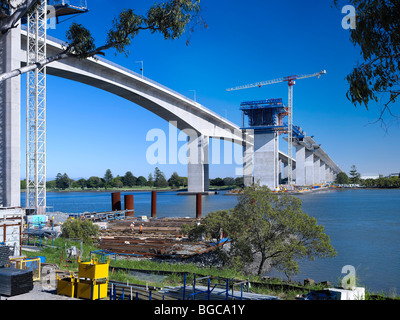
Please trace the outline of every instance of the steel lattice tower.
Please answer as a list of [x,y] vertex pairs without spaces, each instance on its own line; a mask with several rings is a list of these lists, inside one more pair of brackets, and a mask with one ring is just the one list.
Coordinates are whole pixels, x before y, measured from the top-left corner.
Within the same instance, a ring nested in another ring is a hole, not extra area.
[[[32,209],[36,209],[36,214],[43,214],[46,210],[46,67],[42,67],[27,73],[27,109],[26,132],[26,208]],[[27,15],[27,64],[38,62],[46,58],[47,8],[47,0],[41,0],[34,11]]]

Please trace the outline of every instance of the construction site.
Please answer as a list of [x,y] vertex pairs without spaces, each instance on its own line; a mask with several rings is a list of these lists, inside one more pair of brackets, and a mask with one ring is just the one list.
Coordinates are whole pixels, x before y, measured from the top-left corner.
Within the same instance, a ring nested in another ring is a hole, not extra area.
[[[303,283],[276,281],[267,278],[257,280],[246,278],[226,277],[212,273],[207,273],[210,255],[220,246],[229,242],[228,238],[221,239],[218,243],[210,239],[193,242],[182,232],[183,225],[200,224],[202,220],[201,202],[196,203],[196,217],[175,218],[157,217],[156,191],[150,204],[151,216],[136,216],[131,195],[125,195],[124,207],[121,208],[121,194],[114,191],[111,195],[111,212],[71,214],[64,223],[88,221],[99,228],[98,236],[92,239],[94,244],[87,248],[82,238],[64,238],[61,233],[62,223],[54,223],[51,216],[27,215],[22,208],[15,208],[15,212],[4,211],[1,217],[0,234],[4,241],[0,245],[0,299],[13,300],[208,300],[279,300],[283,299],[314,300],[352,300],[365,298],[365,288],[357,288],[350,290],[331,288],[331,284],[327,282],[316,284],[312,279],[305,279]],[[147,261],[165,266],[157,269],[145,267]],[[191,269],[198,263],[207,267]],[[173,282],[165,281],[172,278]]]
[[[97,56],[96,59],[67,59],[27,72],[26,97],[26,206],[21,207],[20,180],[20,137],[13,132],[20,130],[20,123],[4,127],[4,135],[10,136],[0,160],[10,164],[0,183],[3,191],[0,206],[0,298],[14,300],[67,299],[106,300],[279,300],[287,294],[265,294],[262,288],[274,293],[297,290],[299,300],[347,300],[362,299],[366,296],[361,287],[350,290],[330,288],[327,282],[316,287],[310,279],[303,284],[293,283],[274,284],[268,281],[251,281],[245,278],[225,277],[206,274],[186,271],[133,268],[133,262],[151,261],[161,265],[166,262],[184,266],[206,259],[231,240],[224,238],[217,242],[207,238],[192,243],[182,231],[184,225],[202,224],[202,195],[209,194],[209,139],[226,139],[244,148],[243,178],[246,186],[260,183],[274,192],[283,191],[302,192],[307,185],[314,189],[331,184],[340,169],[313,139],[293,123],[293,87],[296,80],[322,76],[326,71],[306,75],[292,76],[229,89],[231,91],[279,83],[289,83],[288,106],[280,98],[242,102],[240,108],[243,118],[242,127],[234,124],[196,102],[164,86]],[[200,161],[188,161],[188,195],[196,197],[195,213],[192,217],[169,218],[157,215],[157,192],[152,192],[149,216],[135,214],[133,195],[125,195],[122,202],[120,191],[111,193],[111,210],[106,212],[86,212],[69,215],[66,221],[56,222],[47,211],[46,192],[46,73],[97,87],[123,97],[168,121],[179,120],[178,130],[192,129],[200,134],[193,140],[187,140],[188,146],[195,146]],[[64,49],[61,41],[47,36],[48,20],[59,24],[61,20],[88,12],[87,1],[80,0],[60,1],[42,0],[7,35],[7,54],[3,56],[2,72],[8,68],[17,69],[21,64],[34,65],[48,58],[47,52],[58,54]],[[94,241],[89,250],[80,234],[72,238],[62,238],[63,225],[73,221],[89,222],[98,228],[98,235],[89,240]],[[19,119],[21,86],[19,79],[10,79],[5,89],[4,110],[9,119]],[[288,150],[287,155],[279,150],[278,137],[287,134]],[[154,285],[170,275],[180,278],[172,285]],[[12,15],[12,7],[5,9],[5,17]],[[119,274],[124,273],[124,281],[116,280]],[[126,261],[130,267],[121,266]]]

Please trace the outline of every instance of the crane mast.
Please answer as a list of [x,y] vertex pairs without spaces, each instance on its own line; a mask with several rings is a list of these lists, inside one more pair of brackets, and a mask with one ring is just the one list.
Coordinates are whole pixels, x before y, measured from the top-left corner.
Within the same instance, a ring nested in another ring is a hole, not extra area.
[[293,184],[293,121],[293,86],[295,85],[295,81],[297,80],[315,77],[319,78],[321,75],[326,74],[326,69],[321,71],[313,74],[301,75],[296,75],[279,78],[250,84],[239,86],[232,88],[227,89],[228,92],[233,91],[251,88],[274,84],[284,82],[288,82],[288,127],[287,131],[288,135],[288,185],[290,188]]

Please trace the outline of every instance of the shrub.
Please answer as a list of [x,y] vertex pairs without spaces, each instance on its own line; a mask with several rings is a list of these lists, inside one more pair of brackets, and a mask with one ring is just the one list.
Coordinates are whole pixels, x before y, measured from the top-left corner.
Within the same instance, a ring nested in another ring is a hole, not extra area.
[[62,237],[67,238],[77,238],[82,239],[84,243],[92,243],[92,237],[97,237],[99,229],[100,228],[91,221],[75,219],[76,220],[70,220],[65,222],[62,226]]

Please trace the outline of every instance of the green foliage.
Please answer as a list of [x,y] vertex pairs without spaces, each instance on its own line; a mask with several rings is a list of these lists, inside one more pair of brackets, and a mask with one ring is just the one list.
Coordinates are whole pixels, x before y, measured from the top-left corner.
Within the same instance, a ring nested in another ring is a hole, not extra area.
[[368,188],[400,188],[400,178],[397,176],[394,176],[390,177],[380,177],[377,179],[366,179],[361,181],[362,185]]
[[104,176],[104,180],[106,185],[110,185],[113,179],[113,177],[112,173],[110,169],[107,169]]
[[138,186],[146,186],[147,184],[147,179],[145,177],[141,176],[140,175],[137,179],[136,184]]
[[302,212],[301,207],[301,200],[294,196],[273,194],[266,186],[255,185],[247,188],[239,195],[238,204],[232,211],[230,221],[230,234],[232,238],[232,251],[237,262],[241,265],[246,265],[254,260],[258,254],[259,266],[256,274],[260,275],[263,271],[264,264],[268,261],[272,267],[284,272],[289,276],[298,272],[298,260],[305,258],[311,259],[329,257],[334,257],[336,253],[330,242],[329,236],[324,233],[324,227],[317,224],[316,219]]
[[88,188],[97,189],[103,186],[103,183],[100,178],[95,176],[91,176],[87,181],[87,186]]
[[349,180],[350,181],[348,176],[345,172],[341,172],[337,174],[336,181],[337,184],[349,184]]
[[183,183],[182,178],[176,173],[178,172],[174,172],[168,180],[168,182],[169,186],[174,188],[179,187],[184,184]]
[[168,186],[168,183],[163,172],[157,167],[156,166],[154,173],[154,186],[157,188],[164,188]]
[[67,51],[72,54],[76,55],[81,58],[87,58],[91,52],[95,50],[95,46],[94,39],[91,34],[89,30],[84,27],[83,25],[73,22],[70,27],[66,34],[66,38],[68,46]]
[[[350,4],[356,8],[357,18],[356,28],[350,31],[350,38],[352,43],[360,48],[362,57],[365,62],[359,63],[347,77],[349,88],[347,95],[348,99],[355,105],[364,105],[367,109],[371,101],[376,102],[384,97],[382,94],[386,94],[386,100],[385,107],[382,111],[380,118],[381,119],[384,112],[389,109],[389,104],[394,103],[400,94],[399,84],[400,68],[400,2],[396,0],[350,0],[345,3]],[[339,8],[339,0],[334,0],[335,5]]]
[[[225,210],[211,213],[204,218],[199,225],[184,226],[182,232],[188,234],[190,240],[197,240],[204,236],[211,242],[219,242],[226,233],[230,240],[230,247],[228,251],[220,249],[221,258],[228,262],[230,266],[239,270],[247,269],[252,272],[249,268],[254,261],[258,266],[255,273],[260,275],[272,268],[282,271],[289,277],[298,272],[298,260],[306,258],[312,260],[316,257],[322,258],[335,256],[336,252],[330,243],[329,236],[324,233],[324,227],[317,224],[316,219],[302,212],[301,207],[301,200],[293,196],[273,194],[266,186],[255,185],[247,188],[238,197],[238,205],[229,212]],[[268,261],[268,268],[264,267]]]
[[224,186],[225,184],[223,179],[218,177],[214,179],[211,179],[210,181],[210,185],[213,186]]
[[352,165],[351,168],[350,173],[349,171],[350,177],[350,183],[353,184],[359,184],[361,180],[361,178],[360,172],[359,174],[355,165]]
[[127,171],[124,176],[123,179],[123,185],[130,187],[131,187],[135,186],[137,182],[137,178],[133,175],[131,171]]
[[58,173],[56,177],[55,184],[56,182],[56,188],[63,190],[68,189],[70,186],[72,182],[71,179],[70,180],[68,176],[65,172],[64,174]]
[[146,15],[139,15],[135,13],[133,9],[125,9],[113,20],[112,26],[107,33],[106,38],[106,43],[102,46],[96,47],[95,42],[89,30],[77,23],[73,23],[67,32],[66,39],[67,53],[83,58],[100,54],[104,54],[105,50],[113,48],[119,53],[129,54],[128,48],[140,31],[148,30],[152,33],[161,33],[166,40],[173,40],[178,38],[184,33],[187,26],[192,23],[196,23],[196,19],[200,11],[200,0],[170,0],[165,2],[151,6]]
[[85,220],[83,221],[79,219],[72,220],[68,220],[62,224],[62,232],[61,236],[64,238],[69,238],[82,239],[84,243],[92,244],[92,237],[96,238],[98,235],[99,227],[91,222],[93,221]]

